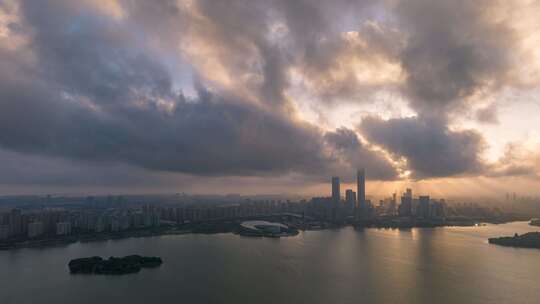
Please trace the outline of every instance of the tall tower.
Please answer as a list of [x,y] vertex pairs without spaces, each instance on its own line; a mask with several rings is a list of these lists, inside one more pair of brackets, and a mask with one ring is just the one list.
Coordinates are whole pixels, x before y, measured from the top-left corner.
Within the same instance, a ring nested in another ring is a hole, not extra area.
[[339,203],[340,201],[340,182],[339,177],[334,176],[333,178],[332,176],[332,201],[335,203]]
[[357,170],[357,200],[359,209],[361,210],[365,208],[366,199],[365,198],[365,170],[364,168]]
[[345,193],[346,194],[345,197],[347,212],[352,213],[353,213],[356,205],[356,193],[351,189],[347,189]]

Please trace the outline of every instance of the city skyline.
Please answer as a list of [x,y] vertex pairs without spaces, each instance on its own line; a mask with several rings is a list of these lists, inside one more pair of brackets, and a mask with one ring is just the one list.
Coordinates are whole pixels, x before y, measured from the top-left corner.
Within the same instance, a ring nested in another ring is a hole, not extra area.
[[[539,198],[520,198],[514,193],[507,193],[503,204],[499,201],[486,204],[479,204],[472,202],[453,202],[423,194],[414,195],[412,189],[408,188],[401,194],[395,192],[377,201],[365,192],[365,183],[369,179],[364,168],[356,169],[356,192],[351,189],[341,189],[340,176],[332,176],[330,180],[331,191],[325,196],[294,200],[261,196],[253,198],[232,195],[198,198],[183,194],[155,196],[106,196],[68,197],[48,195],[44,197],[14,197],[5,199],[0,206],[0,250],[37,246],[46,247],[64,243],[68,244],[77,241],[173,234],[182,231],[214,233],[225,232],[234,232],[251,236],[296,236],[299,230],[315,230],[351,226],[357,228],[394,228],[468,226],[478,225],[484,222],[503,223],[532,218],[538,211]],[[267,222],[272,217],[279,222]]]

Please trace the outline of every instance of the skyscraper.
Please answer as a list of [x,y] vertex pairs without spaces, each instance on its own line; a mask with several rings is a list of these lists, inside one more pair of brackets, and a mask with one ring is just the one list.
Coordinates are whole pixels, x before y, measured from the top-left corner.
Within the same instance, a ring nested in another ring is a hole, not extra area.
[[428,196],[419,196],[419,209],[417,215],[424,218],[428,218],[430,214],[430,197]]
[[354,204],[356,201],[356,193],[351,189],[347,189],[345,199],[347,203],[349,203]]
[[412,189],[408,188],[406,190],[405,196],[412,198],[413,194],[412,196]]
[[398,209],[399,216],[411,216],[412,214],[412,201],[413,203],[412,190],[409,188],[407,188],[406,191],[401,198],[401,204]]
[[356,205],[356,193],[351,189],[347,189],[346,192],[345,198],[346,204],[347,212],[351,213],[353,212]]
[[358,208],[361,210],[365,208],[365,201],[366,203],[365,196],[365,170],[364,168],[357,170],[357,196]]
[[340,201],[340,182],[339,177],[334,176],[333,178],[332,176],[332,201],[335,203],[339,203]]

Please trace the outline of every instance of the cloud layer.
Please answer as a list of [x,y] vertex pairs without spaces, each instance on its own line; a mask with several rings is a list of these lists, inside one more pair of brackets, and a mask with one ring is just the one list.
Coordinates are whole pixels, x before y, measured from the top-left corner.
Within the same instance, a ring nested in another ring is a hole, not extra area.
[[[519,18],[507,12],[507,3],[495,1],[349,1],[264,1],[234,0],[225,2],[207,1],[86,1],[48,0],[41,1],[1,0],[0,5],[0,118],[0,149],[11,151],[0,155],[7,159],[17,153],[95,164],[118,164],[141,169],[149,174],[163,171],[200,176],[275,176],[297,174],[307,181],[326,180],[329,175],[353,176],[356,168],[366,167],[371,179],[398,180],[408,171],[411,177],[425,179],[436,177],[531,175],[531,170],[514,170],[507,158],[491,165],[483,158],[487,144],[481,131],[455,127],[456,117],[471,116],[481,123],[498,124],[496,105],[478,108],[506,88],[536,88],[530,76],[539,71],[530,41],[523,32],[532,30],[535,24],[515,21],[525,19],[526,7],[537,8],[527,1],[516,5]],[[359,115],[353,126],[345,126],[336,121],[331,129],[309,119],[300,106],[307,104],[318,109],[321,120],[326,120],[325,110],[345,104],[369,107],[380,92],[398,95],[415,115],[410,117],[386,117],[382,114]],[[525,78],[516,61],[516,57],[532,59]],[[530,168],[521,162],[519,168]]]
[[479,156],[483,147],[482,137],[477,133],[470,131],[451,131],[439,120],[430,120],[415,118],[391,119],[386,121],[373,117],[368,117],[362,121],[360,128],[370,141],[383,147],[398,156],[403,156],[407,159],[409,167],[412,171],[415,178],[436,177],[444,177],[462,174],[477,174],[483,172],[484,168]]

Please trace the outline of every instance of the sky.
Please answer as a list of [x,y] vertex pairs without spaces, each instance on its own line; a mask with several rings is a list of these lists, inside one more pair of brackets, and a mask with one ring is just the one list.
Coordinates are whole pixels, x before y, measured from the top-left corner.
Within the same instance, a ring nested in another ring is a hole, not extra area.
[[293,0],[150,0],[0,0],[0,194],[61,193],[133,193],[160,192],[328,195],[330,176],[340,176],[346,187],[353,185],[356,168],[366,168],[369,194],[382,195],[412,187],[421,193],[443,196],[454,195],[498,196],[506,192],[540,195],[540,18],[540,1],[526,0]]

